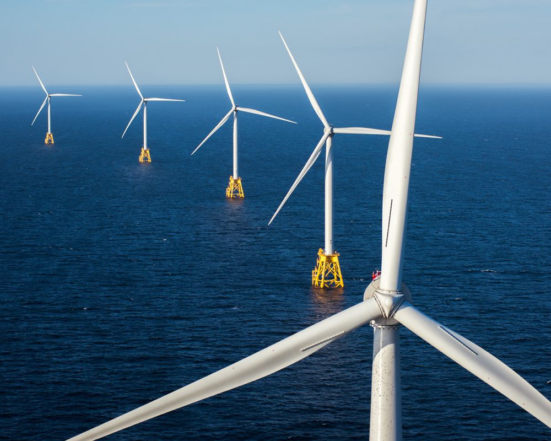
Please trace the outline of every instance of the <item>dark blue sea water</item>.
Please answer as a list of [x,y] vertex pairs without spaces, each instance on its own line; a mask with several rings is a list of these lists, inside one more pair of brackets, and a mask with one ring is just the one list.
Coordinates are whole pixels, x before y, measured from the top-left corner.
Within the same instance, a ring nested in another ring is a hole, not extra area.
[[[123,140],[119,138],[139,101],[130,83],[126,88],[59,87],[60,92],[83,93],[84,97],[52,100],[54,147],[45,147],[46,114],[29,126],[44,97],[40,88],[0,90],[0,230],[1,300],[0,315],[0,438],[10,440],[63,440],[200,378],[362,300],[372,270],[380,265],[382,183],[388,139],[347,136],[335,137],[335,241],[347,286],[340,292],[322,292],[310,288],[310,274],[323,241],[323,157],[312,169],[270,228],[267,223],[321,136],[322,128],[300,87],[233,87],[237,103],[299,121],[297,126],[252,115],[240,116],[240,168],[246,200],[226,201],[225,188],[231,169],[231,123],[222,129],[193,158],[189,154],[231,107],[223,87],[141,87],[145,95],[187,99],[187,103],[152,103],[148,110],[152,164],[138,164],[143,125],[138,117]],[[410,203],[405,276],[418,307],[500,358],[551,399],[551,184],[551,89],[450,89],[423,87],[420,97],[416,132],[443,135],[443,140],[416,139]],[[111,440],[364,440],[368,438],[372,344],[372,329],[366,326],[298,364],[258,382],[177,411],[112,436]],[[408,440],[550,440],[551,430],[403,328],[402,335],[404,438]],[[328,120],[336,126],[391,127],[397,88],[313,87]]]

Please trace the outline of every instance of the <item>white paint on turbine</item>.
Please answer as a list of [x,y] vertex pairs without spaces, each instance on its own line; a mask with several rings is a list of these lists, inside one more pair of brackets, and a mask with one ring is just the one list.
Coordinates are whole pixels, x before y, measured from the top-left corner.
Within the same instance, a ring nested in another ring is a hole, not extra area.
[[402,76],[386,161],[383,194],[382,241],[381,290],[398,291],[402,284],[402,275],[403,255],[406,225],[406,218],[413,145],[422,55],[427,4],[427,0],[415,0],[413,14]]
[[388,441],[393,440],[397,441],[402,439],[401,381],[400,372],[400,338],[398,326],[390,326],[373,324],[374,332],[372,382],[370,428],[370,441]]
[[333,149],[332,136],[329,136],[326,141],[326,151],[325,174],[325,242],[325,255],[331,255],[334,253],[333,238],[333,225],[334,227],[333,218]]

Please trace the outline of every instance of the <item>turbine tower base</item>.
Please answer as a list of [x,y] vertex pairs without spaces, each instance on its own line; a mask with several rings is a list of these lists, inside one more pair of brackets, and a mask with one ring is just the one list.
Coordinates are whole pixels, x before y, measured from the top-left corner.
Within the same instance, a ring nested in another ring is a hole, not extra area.
[[151,163],[151,158],[149,149],[142,147],[140,156],[139,157],[139,162],[142,163],[146,162]]
[[53,134],[48,132],[45,139],[45,144],[54,144],[54,141]]
[[226,197],[229,198],[244,198],[244,193],[242,183],[242,179],[240,178],[234,179],[233,176],[230,176],[229,181],[228,187],[226,189]]
[[325,254],[323,249],[319,248],[316,267],[312,272],[312,286],[319,288],[339,288],[344,287],[344,284],[339,262],[339,253],[336,252],[332,254],[328,255]]

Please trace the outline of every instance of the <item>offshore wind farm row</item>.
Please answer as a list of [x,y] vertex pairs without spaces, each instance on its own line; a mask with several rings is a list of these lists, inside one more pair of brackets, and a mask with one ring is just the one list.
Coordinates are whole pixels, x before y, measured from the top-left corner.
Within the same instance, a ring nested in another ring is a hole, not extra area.
[[[381,220],[381,272],[366,288],[362,302],[329,317],[244,359],[164,396],[73,437],[71,441],[96,440],[197,402],[267,377],[306,358],[368,323],[374,330],[370,428],[370,441],[400,441],[402,437],[402,419],[400,325],[406,328],[547,426],[551,429],[551,402],[516,372],[484,349],[431,317],[413,304],[412,293],[403,281],[403,271],[406,264],[405,253],[407,217],[414,138],[419,137],[434,137],[415,133],[427,5],[427,0],[415,0],[399,91],[391,130],[357,127],[335,128],[329,124],[287,44],[283,41],[311,104],[323,126],[323,134],[297,179],[272,218],[271,222],[320,155],[325,145],[325,249],[320,251],[317,268],[313,273],[313,286],[319,286],[316,270],[323,270],[321,287],[326,287],[325,276],[333,280],[331,287],[342,286],[338,257],[333,245],[333,138],[335,134],[390,135],[384,175]],[[282,118],[236,105],[222,64],[222,69],[228,95],[232,106],[230,110],[195,151],[234,115],[234,169],[227,192],[229,198],[244,196],[241,182],[234,183],[238,190],[231,189],[232,181],[240,179],[237,166],[237,114],[242,111],[278,119]],[[132,76],[141,101],[127,128],[144,105],[144,116],[147,102],[166,99],[144,98]],[[142,152],[144,163],[152,159]],[[430,309],[434,303],[429,301],[423,309]]]
[[[375,135],[390,136],[392,132],[388,130],[360,127],[349,127],[337,128],[332,126],[327,120],[290,49],[281,32],[279,32],[280,37],[290,58],[313,109],[323,125],[323,134],[308,160],[268,223],[271,224],[299,184],[317,160],[325,146],[324,213],[324,247],[318,250],[316,263],[311,278],[312,286],[323,289],[344,287],[344,280],[339,259],[340,254],[336,250],[334,244],[334,223],[333,216],[334,206],[333,157],[334,153],[333,138],[335,134],[344,135]],[[242,180],[239,172],[238,112],[258,115],[295,124],[297,122],[257,110],[236,105],[219,49],[217,47],[217,52],[226,89],[231,105],[230,110],[196,148],[190,154],[194,155],[233,115],[233,168],[226,190],[226,198],[245,198]],[[131,118],[122,135],[124,137],[132,123],[143,107],[143,143],[139,157],[139,163],[150,163],[152,159],[148,144],[147,129],[147,106],[149,102],[185,102],[181,99],[165,98],[150,98],[144,97],[133,75],[129,65],[125,62],[131,80],[140,98],[139,104]],[[53,144],[54,140],[51,128],[51,97],[64,96],[82,96],[70,94],[49,94],[33,65],[34,71],[41,86],[46,94],[44,101],[31,125],[35,122],[45,105],[48,104],[48,130],[45,140],[45,144]],[[415,137],[442,139],[438,136],[414,134]]]

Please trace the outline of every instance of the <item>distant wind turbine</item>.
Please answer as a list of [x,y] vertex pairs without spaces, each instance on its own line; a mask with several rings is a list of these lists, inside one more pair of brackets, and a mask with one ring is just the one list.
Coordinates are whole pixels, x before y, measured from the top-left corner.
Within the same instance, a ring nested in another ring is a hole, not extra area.
[[402,421],[399,326],[403,325],[422,339],[551,428],[551,402],[525,380],[505,364],[477,345],[428,316],[412,305],[411,294],[402,281],[409,186],[426,14],[427,0],[415,0],[413,15],[400,87],[388,150],[384,178],[382,224],[382,276],[369,285],[362,302],[301,331],[257,353],[182,388],[72,438],[68,441],[87,441],[96,440],[164,414],[247,384],[277,372],[305,358],[360,327],[371,323],[374,329],[370,441],[402,441]]
[[184,102],[185,100],[174,99],[158,98],[144,98],[131,72],[127,62],[125,62],[127,68],[133,83],[141,99],[141,100],[135,112],[127,126],[121,138],[123,138],[126,132],[130,126],[132,122],[139,112],[143,104],[144,110],[143,117],[144,115],[143,126],[143,135],[144,139],[143,144],[139,158],[139,162],[151,162],[151,157],[149,149],[147,143],[147,103],[153,101],[163,101]]
[[192,153],[192,155],[219,129],[226,123],[232,114],[234,118],[233,125],[233,173],[230,177],[228,186],[226,190],[226,197],[231,198],[244,198],[244,194],[241,177],[239,177],[238,166],[238,127],[237,123],[238,117],[238,112],[242,112],[255,114],[280,120],[295,124],[296,122],[282,118],[256,110],[237,106],[234,101],[224,67],[221,57],[219,49],[217,48],[219,58],[226,87],[227,91],[232,107],[230,111],[226,114],[218,124]]
[[[335,128],[328,123],[318,103],[288,46],[281,32],[279,34],[296,70],[311,104],[322,123],[324,128],[322,137],[294,183],[270,220],[268,225],[270,225],[298,185],[320,155],[322,148],[326,144],[325,185],[325,249],[319,249],[316,266],[312,273],[312,285],[319,288],[337,288],[345,286],[339,260],[339,254],[334,250],[333,235],[333,145],[332,141],[335,134],[365,135],[391,135],[391,131],[359,127]],[[441,137],[415,134],[416,137],[433,138],[441,139]]]
[[31,124],[32,126],[41,112],[45,105],[48,104],[48,131],[45,140],[45,144],[54,144],[53,134],[51,130],[51,97],[72,96],[81,96],[83,95],[67,94],[52,94],[48,93],[35,68],[32,66],[34,72],[42,88],[46,94],[46,97],[37,114]]

